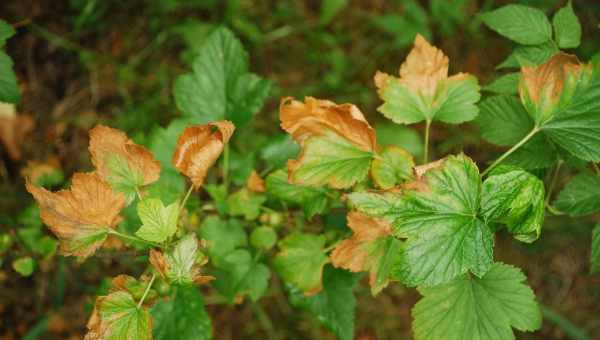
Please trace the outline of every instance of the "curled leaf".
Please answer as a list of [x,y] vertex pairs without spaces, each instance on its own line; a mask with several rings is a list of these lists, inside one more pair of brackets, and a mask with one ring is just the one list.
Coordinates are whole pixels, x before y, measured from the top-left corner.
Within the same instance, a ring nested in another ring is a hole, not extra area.
[[405,150],[399,147],[391,145],[384,148],[382,152],[380,152],[377,158],[372,162],[371,173],[373,180],[377,186],[385,190],[389,190],[398,184],[410,178],[412,175],[414,164],[413,156]]
[[592,68],[591,64],[581,64],[576,56],[564,53],[558,53],[542,64],[538,66],[526,66],[521,69],[522,74],[519,89],[521,100],[525,107],[537,124],[543,123],[552,118],[553,114],[564,105],[569,103],[575,92],[576,88],[581,80],[587,79],[592,74]]
[[316,186],[327,184],[334,188],[346,188],[353,185],[364,178],[368,172],[372,157],[377,147],[375,133],[358,108],[350,104],[344,104],[338,105],[329,101],[307,97],[304,102],[297,101],[290,98],[283,98],[280,105],[280,112],[281,126],[300,144],[302,149],[299,158],[288,162],[289,179],[290,183]]
[[147,185],[158,180],[161,168],[159,163],[154,157],[150,151],[130,140],[125,133],[119,130],[101,125],[99,125],[90,130],[90,141],[89,148],[92,158],[92,162],[96,168],[99,175],[111,185],[116,191],[124,193],[130,202],[135,197],[137,188],[141,186]]
[[413,48],[400,68],[399,78],[380,72],[376,74],[374,80],[380,96],[384,103],[378,110],[395,122],[401,124],[417,123],[423,120],[437,120],[455,124],[471,120],[477,115],[478,110],[475,104],[480,99],[479,86],[475,77],[465,73],[461,73],[448,77],[448,71],[449,59],[441,50],[428,43],[421,35],[417,34]]
[[331,263],[336,267],[346,269],[353,272],[370,271],[369,282],[372,288],[373,294],[376,294],[388,284],[392,261],[400,252],[400,241],[391,236],[392,232],[391,225],[380,219],[371,217],[359,212],[352,212],[347,215],[348,225],[354,232],[352,237],[339,243],[330,255]]
[[188,283],[203,284],[212,281],[215,277],[209,276],[201,275],[201,268],[206,262],[206,260],[198,262],[198,240],[194,234],[189,234],[181,239],[173,248],[169,253],[165,254],[159,251],[152,249],[149,257],[151,263],[160,275],[171,283],[180,284],[190,284]]
[[61,253],[67,256],[72,255],[84,258],[94,253],[97,248],[101,246],[106,239],[109,229],[115,226],[121,219],[119,214],[125,205],[125,199],[123,195],[114,192],[108,183],[104,182],[97,173],[77,173],[73,176],[71,188],[54,193],[34,185],[28,181],[26,185],[27,190],[32,194],[40,207],[42,220],[59,239]]
[[246,186],[249,190],[255,192],[259,192],[261,193],[266,191],[265,183],[264,181],[258,174],[254,169],[247,180]]
[[209,169],[217,160],[223,151],[225,145],[231,137],[236,127],[229,121],[223,120],[203,125],[199,125],[186,128],[178,139],[176,150],[172,158],[172,163],[177,170],[189,178],[196,189],[202,186]]

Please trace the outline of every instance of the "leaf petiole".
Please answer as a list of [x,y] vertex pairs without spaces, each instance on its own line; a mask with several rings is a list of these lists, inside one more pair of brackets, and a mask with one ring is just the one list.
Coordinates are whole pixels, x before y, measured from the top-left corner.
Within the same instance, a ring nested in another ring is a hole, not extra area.
[[179,214],[180,216],[184,208],[186,203],[190,196],[192,191],[193,191],[194,186],[192,185],[191,185],[183,199],[180,205],[179,210]]
[[538,127],[534,127],[527,135],[516,144],[503,154],[490,165],[481,175],[482,177],[489,173],[489,172],[503,161],[510,155],[522,146],[527,142],[538,132],[539,132],[539,128]]
[[425,129],[424,144],[423,164],[426,164],[428,161],[429,141],[430,137],[430,132],[431,120],[427,118],[426,123]]
[[145,290],[139,302],[138,301],[137,309],[140,309],[142,305],[150,290],[150,289],[154,282],[156,278],[156,274],[153,273],[152,277]]
[[157,243],[145,240],[132,235],[125,234],[117,231],[113,229],[109,229],[108,234],[111,234],[121,238],[138,242],[144,243],[150,245],[154,247],[159,247],[161,246]]

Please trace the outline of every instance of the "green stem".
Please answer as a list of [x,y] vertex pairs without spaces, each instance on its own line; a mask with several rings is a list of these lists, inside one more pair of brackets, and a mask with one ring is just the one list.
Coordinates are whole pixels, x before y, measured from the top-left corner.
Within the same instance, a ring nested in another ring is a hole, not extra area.
[[334,243],[324,249],[324,253],[326,253],[332,250],[337,247],[337,245],[342,241],[338,241]]
[[552,193],[557,181],[559,172],[563,162],[562,160],[559,160],[555,168],[552,176],[551,181],[547,190],[545,201],[545,206],[548,206]]
[[577,340],[590,340],[590,338],[586,332],[558,313],[553,310],[549,307],[542,304],[540,304],[540,308],[544,319],[554,324],[560,328],[569,338]]
[[503,154],[495,161],[483,172],[481,176],[483,177],[484,176],[503,161],[510,155],[522,146],[534,136],[539,130],[537,127],[534,127],[527,135],[516,144]]
[[229,173],[228,175],[229,169],[229,144],[225,144],[223,154],[223,167],[222,172],[223,170],[223,180],[226,191],[227,192],[228,192],[229,178]]
[[276,333],[272,322],[268,315],[259,303],[251,303],[251,308],[258,320],[266,334],[269,340],[275,340],[279,338]]
[[179,214],[180,216],[184,208],[186,203],[190,196],[192,191],[193,191],[194,186],[192,185],[191,185],[183,199],[180,205],[179,212]]
[[424,144],[423,164],[426,164],[428,161],[429,146],[430,132],[431,120],[427,118],[426,123],[425,129]]
[[125,234],[117,231],[113,229],[109,229],[108,233],[124,239],[130,240],[150,245],[154,247],[160,247],[159,243],[150,242],[132,235]]
[[137,309],[140,309],[142,305],[150,290],[150,289],[154,282],[156,278],[156,274],[153,274],[151,279],[146,288],[139,302],[138,301]]
[[592,162],[592,165],[597,175],[600,176],[600,167],[594,162]]
[[137,196],[139,200],[139,201],[143,201],[142,200],[141,192],[140,192],[138,187],[135,188]]

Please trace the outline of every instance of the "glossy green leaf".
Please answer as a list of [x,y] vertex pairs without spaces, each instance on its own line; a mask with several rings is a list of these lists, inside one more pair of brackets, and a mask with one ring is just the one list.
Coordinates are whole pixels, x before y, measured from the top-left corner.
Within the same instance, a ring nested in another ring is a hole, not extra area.
[[590,173],[581,173],[571,179],[559,194],[554,202],[554,206],[561,211],[567,213],[571,216],[576,217],[592,214],[600,210],[600,176]]
[[225,256],[218,266],[218,270],[215,273],[216,278],[214,285],[220,293],[228,299],[230,303],[234,303],[239,298],[248,295],[252,301],[258,301],[266,292],[271,274],[269,268],[252,257],[250,253],[244,249],[236,249]]
[[250,236],[250,242],[253,247],[264,250],[269,250],[276,244],[277,240],[277,234],[272,227],[261,226],[254,229]]
[[401,148],[393,146],[388,146],[383,149],[372,162],[371,169],[371,174],[374,181],[379,187],[385,190],[390,189],[402,182],[412,177],[414,162],[413,157],[405,150]]
[[[504,74],[491,82],[487,85],[483,87],[483,90],[494,93],[498,94],[507,95],[512,95],[517,94],[518,90],[518,86],[520,77],[520,73],[516,72]],[[480,111],[481,109],[481,103],[480,105]]]
[[591,272],[594,273],[600,272],[600,224],[597,224],[593,230],[592,234],[591,259]]
[[575,48],[579,46],[581,41],[582,29],[579,21],[573,10],[572,3],[573,2],[569,1],[566,5],[557,11],[554,16],[552,22],[555,35],[555,40],[559,47],[564,49],[571,48]]
[[295,182],[299,182],[307,185],[316,186],[322,186],[330,183],[333,188],[346,188],[351,186],[364,179],[368,173],[373,155],[371,152],[365,151],[360,148],[338,134],[332,132],[328,132],[322,135],[312,137],[305,141],[304,147],[304,151],[301,155],[291,179]]
[[423,298],[412,308],[413,328],[416,340],[431,340],[438,339],[453,340],[478,339],[511,340],[515,339],[512,328],[522,331],[532,331],[540,328],[542,321],[541,313],[533,292],[524,282],[526,278],[519,269],[502,263],[494,263],[488,272],[481,278],[464,275],[446,284],[429,288],[419,288]]
[[287,203],[298,205],[303,208],[304,213],[310,220],[314,215],[323,213],[326,209],[328,205],[328,200],[327,196],[330,190],[320,187],[304,186],[288,183],[288,174],[286,170],[280,169],[267,176],[265,183],[268,194],[277,198]]
[[502,63],[497,66],[497,69],[508,68],[519,68],[522,66],[536,66],[541,64],[560,51],[552,41],[549,41],[544,43],[536,45],[523,45],[517,46],[514,50]]
[[102,339],[109,340],[135,339],[138,340],[148,340],[152,339],[152,322],[150,314],[145,308],[138,308],[137,303],[130,294],[124,291],[117,291],[106,296],[99,304],[99,315],[106,330],[102,333],[106,336]]
[[200,228],[199,233],[200,237],[208,242],[207,244],[209,255],[214,263],[218,265],[225,256],[227,254],[237,248],[246,246],[248,242],[246,233],[241,223],[237,220],[233,219],[227,220],[223,220],[215,216],[208,216],[203,222]]
[[281,241],[279,243],[280,252],[276,255],[274,262],[275,268],[284,281],[294,285],[307,295],[314,294],[320,291],[323,285],[322,278],[323,267],[329,260],[324,250],[326,240],[323,235],[315,235],[296,232],[291,234]]
[[17,104],[20,100],[20,93],[18,85],[16,76],[13,70],[13,62],[11,59],[4,51],[0,50],[0,102],[13,103]]
[[190,340],[208,340],[212,339],[212,327],[210,318],[205,308],[203,298],[199,291],[195,286],[189,285],[177,285],[172,288],[172,296],[167,300],[162,300],[156,303],[151,312],[153,319],[153,334],[154,340],[169,340],[173,339]]
[[481,19],[489,28],[506,37],[520,44],[529,45],[541,44],[551,39],[552,35],[552,28],[545,14],[541,10],[523,5],[511,4],[502,7],[492,11],[481,14]]
[[177,226],[179,214],[179,202],[177,201],[165,207],[160,199],[156,198],[145,198],[137,204],[137,212],[143,224],[136,233],[137,236],[148,241],[159,243],[163,242],[174,235],[177,230]]
[[290,293],[289,300],[293,306],[306,310],[342,340],[350,340],[354,338],[354,332],[356,300],[354,295],[353,290],[357,283],[357,275],[344,270],[334,268],[330,266],[326,266],[323,273],[324,285],[322,291],[315,295],[311,296],[307,296],[295,287],[290,287]]
[[506,158],[503,164],[517,166],[525,169],[532,170],[546,168],[550,167],[558,161],[559,157],[558,151],[555,145],[550,141],[548,137],[543,134],[538,134],[534,136],[526,143]]
[[252,192],[246,188],[242,188],[228,197],[227,202],[229,214],[233,216],[243,216],[247,220],[255,220],[260,214],[262,205],[266,200],[266,196],[258,193]]
[[348,195],[350,203],[359,210],[367,214],[384,218],[392,225],[394,236],[405,239],[404,254],[394,270],[394,276],[411,286],[423,285],[432,286],[446,282],[469,271],[477,276],[482,277],[487,271],[492,263],[493,244],[492,231],[484,221],[478,217],[480,204],[481,182],[478,169],[472,160],[463,155],[448,157],[425,173],[415,189],[407,189],[398,194],[354,193]]
[[249,65],[248,56],[239,40],[227,29],[222,27],[215,30],[206,38],[201,49],[192,66],[192,73],[180,76],[176,81],[174,89],[175,103],[185,116],[194,119],[195,123],[206,123],[212,121],[227,119],[232,121],[238,127],[245,125],[251,118],[253,114],[260,110],[264,101],[270,90],[270,82],[248,72]]
[[490,176],[483,182],[482,188],[480,213],[488,223],[504,223],[517,240],[530,243],[537,240],[540,234],[544,218],[545,204],[545,191],[543,182],[531,174],[516,167],[501,166],[494,169]]

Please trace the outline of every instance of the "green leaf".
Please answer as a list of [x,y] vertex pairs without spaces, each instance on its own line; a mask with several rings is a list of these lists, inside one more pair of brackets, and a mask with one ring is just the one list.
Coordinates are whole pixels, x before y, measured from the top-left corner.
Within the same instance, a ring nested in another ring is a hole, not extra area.
[[247,250],[241,249],[236,249],[225,256],[218,266],[218,269],[215,273],[216,279],[213,284],[219,291],[224,296],[228,299],[230,303],[234,303],[239,297],[248,295],[252,301],[256,302],[263,296],[267,289],[271,274],[269,268],[265,265],[252,258],[251,254]]
[[203,297],[195,286],[189,285],[177,285],[172,288],[173,292],[170,300],[161,300],[153,307],[151,312],[154,319],[153,326],[153,332],[154,340],[169,340],[173,339],[190,340],[207,340],[212,339],[212,327],[210,318],[205,309]]
[[7,40],[15,34],[15,31],[13,27],[5,21],[4,20],[0,20],[0,48],[5,46],[6,40]]
[[600,224],[597,224],[593,230],[592,234],[591,261],[591,273],[595,273],[600,272]]
[[138,308],[137,303],[130,294],[124,291],[118,291],[108,295],[104,299],[99,302],[99,314],[103,324],[106,328],[103,332],[103,339],[108,340],[134,339],[139,340],[148,340],[152,339],[152,322],[150,314],[145,308]]
[[228,197],[227,202],[229,214],[233,216],[243,216],[247,221],[255,220],[260,215],[262,206],[266,200],[266,196],[261,194],[255,193],[246,188],[243,188]]
[[183,237],[178,241],[170,252],[166,254],[166,258],[168,265],[168,270],[167,277],[171,283],[180,284],[189,284],[193,282],[194,276],[194,272],[193,267],[198,257],[198,241],[195,234],[190,233]]
[[143,224],[136,233],[137,236],[148,241],[159,243],[163,242],[174,235],[177,230],[177,226],[179,214],[179,202],[177,201],[165,207],[160,199],[156,198],[145,198],[137,204],[137,212]]
[[398,184],[412,177],[414,162],[413,157],[405,150],[401,148],[393,146],[388,146],[383,149],[372,163],[371,170],[371,174],[374,181],[379,187],[385,190],[391,189]]
[[555,36],[555,40],[560,48],[566,49],[567,48],[575,48],[580,46],[582,30],[581,25],[573,10],[572,3],[573,2],[569,1],[566,5],[555,13],[552,23],[554,28]]
[[544,12],[538,9],[522,5],[511,4],[489,12],[484,13],[480,16],[483,21],[489,28],[506,37],[518,43],[525,45],[534,45],[543,43],[551,39],[552,33],[552,28]]
[[[487,85],[483,87],[483,90],[494,93],[499,94],[512,95],[517,94],[518,90],[518,86],[520,77],[520,72],[514,72],[512,73],[504,74]],[[481,109],[481,103],[480,105],[480,111]]]
[[497,69],[506,68],[519,68],[523,66],[536,66],[542,64],[555,54],[560,51],[552,41],[549,41],[544,43],[536,45],[525,45],[517,46],[511,54],[500,64],[496,67]]
[[330,23],[337,14],[347,6],[349,0],[325,0],[321,2],[320,16],[319,21],[321,25],[326,25]]
[[487,98],[480,103],[480,114],[477,120],[483,138],[488,141],[497,145],[506,146],[510,146],[517,143],[532,130],[534,123],[525,110],[518,99],[512,96],[494,96]]
[[22,276],[26,277],[31,275],[34,271],[35,270],[36,262],[32,257],[26,256],[27,257],[22,257],[17,259],[12,262],[12,268]]
[[261,226],[254,229],[250,236],[250,242],[253,247],[264,250],[269,250],[276,244],[277,240],[277,234],[272,227]]
[[384,123],[386,124],[379,123],[375,125],[375,127],[377,140],[379,145],[385,146],[390,145],[394,145],[408,150],[414,157],[419,158],[422,156],[424,149],[423,140],[417,131],[402,125],[392,124]]
[[13,103],[17,104],[20,100],[20,93],[18,85],[16,76],[13,70],[13,62],[9,56],[4,52],[0,50],[0,102]]
[[124,158],[116,154],[108,154],[105,159],[107,167],[110,172],[108,179],[107,180],[113,189],[118,192],[123,193],[126,197],[129,204],[136,198],[138,188],[144,185],[144,176],[142,173],[131,168],[128,161]]
[[322,277],[323,268],[329,260],[324,251],[324,246],[326,241],[325,236],[308,234],[298,232],[294,232],[281,241],[279,243],[280,252],[275,256],[274,263],[275,269],[285,282],[293,284],[303,292],[308,295],[318,293],[321,289],[323,284]]
[[296,163],[298,165],[290,179],[295,182],[300,182],[307,185],[320,186],[332,183],[331,186],[335,188],[342,188],[349,187],[364,179],[368,173],[373,155],[371,152],[364,151],[336,133],[329,131],[323,135],[312,137],[305,141],[304,148],[304,152]]
[[526,169],[532,170],[546,168],[550,167],[558,161],[559,157],[558,151],[552,142],[544,134],[538,134],[533,137],[526,143],[504,160],[504,164],[517,166]]
[[378,109],[386,117],[398,124],[411,124],[426,120],[434,120],[452,124],[457,124],[472,120],[477,116],[478,109],[475,103],[480,99],[479,86],[477,80],[473,75],[455,76],[441,80],[438,85],[434,96],[430,98],[417,93],[393,77],[389,77],[380,92],[380,96],[384,102]]
[[265,161],[266,164],[272,168],[279,168],[284,166],[288,159],[292,159],[296,158],[299,152],[300,148],[298,144],[294,142],[290,135],[286,134],[279,134],[270,138],[266,145],[261,148],[260,153],[261,159]]
[[285,202],[295,204],[301,206],[307,218],[311,219],[314,215],[323,213],[326,209],[328,205],[327,195],[330,190],[320,187],[304,186],[288,183],[288,174],[286,170],[280,169],[267,176],[266,181],[266,185],[267,193]]
[[480,278],[464,275],[447,284],[429,288],[419,288],[423,298],[412,308],[413,328],[416,340],[430,340],[439,339],[452,340],[475,339],[512,340],[515,338],[511,327],[521,331],[532,331],[540,328],[542,321],[541,313],[532,290],[522,282],[527,279],[519,269],[502,263],[494,263],[484,277]]
[[561,211],[568,213],[570,216],[577,217],[591,214],[600,210],[600,177],[591,173],[581,173],[571,179],[560,193],[554,202],[554,206]]
[[237,220],[233,219],[227,220],[223,220],[215,216],[208,216],[203,222],[200,228],[199,233],[200,237],[207,241],[209,255],[212,261],[217,265],[221,262],[225,255],[237,248],[246,246],[248,242],[246,233],[241,223]]
[[175,101],[178,107],[186,117],[192,118],[196,124],[226,119],[231,120],[236,126],[241,127],[247,123],[255,112],[259,111],[270,90],[270,82],[248,72],[248,56],[239,40],[226,28],[222,27],[213,31],[206,39],[192,66],[192,73],[183,75],[176,80],[174,90]]
[[312,296],[307,296],[295,287],[291,286],[289,300],[293,306],[306,310],[335,334],[342,340],[350,340],[354,338],[354,332],[356,300],[353,291],[357,283],[357,275],[351,273],[343,270],[327,266],[324,270],[323,276],[324,280],[323,290],[317,294]]
[[538,239],[540,234],[544,218],[545,206],[544,200],[545,192],[543,182],[529,173],[518,168],[506,166],[501,166],[494,169],[490,176],[483,182],[481,200],[481,214],[487,223],[500,223],[505,224],[510,232],[520,241],[529,243]]
[[355,208],[370,215],[383,218],[391,224],[395,237],[406,238],[404,254],[394,270],[394,275],[408,285],[413,286],[422,285],[431,286],[447,282],[469,271],[482,278],[492,264],[493,242],[491,229],[483,220],[478,217],[480,204],[481,184],[479,172],[474,162],[464,155],[448,157],[425,173],[417,185],[418,189],[407,189],[397,194],[353,193],[348,195],[349,200]]
[[224,185],[208,184],[203,187],[209,195],[216,207],[220,215],[224,215],[228,214],[227,191],[227,187]]

